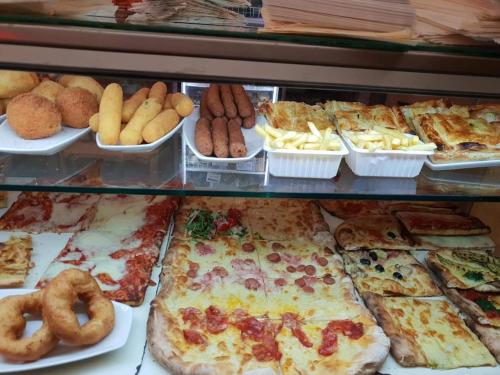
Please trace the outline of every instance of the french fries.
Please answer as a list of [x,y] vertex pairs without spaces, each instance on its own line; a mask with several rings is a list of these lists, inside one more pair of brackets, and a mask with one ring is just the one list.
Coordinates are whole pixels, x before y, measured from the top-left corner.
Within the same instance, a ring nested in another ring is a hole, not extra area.
[[368,150],[372,152],[378,150],[391,150],[414,151],[432,151],[438,147],[433,143],[422,143],[416,135],[411,135],[395,130],[389,129],[379,126],[374,126],[374,128],[364,132],[344,131],[343,134],[350,139],[353,144],[360,148]]
[[335,134],[332,128],[328,128],[322,131],[318,130],[314,123],[308,121],[308,126],[311,132],[303,132],[289,131],[275,128],[267,124],[263,126],[256,125],[256,129],[257,133],[265,138],[265,141],[268,146],[275,149],[296,150],[306,150],[337,151],[341,149],[341,141],[337,134]]

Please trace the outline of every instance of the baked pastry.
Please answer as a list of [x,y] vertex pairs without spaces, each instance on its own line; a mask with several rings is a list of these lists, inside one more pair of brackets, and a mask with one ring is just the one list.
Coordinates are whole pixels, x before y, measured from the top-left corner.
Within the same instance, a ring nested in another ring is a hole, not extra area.
[[426,114],[416,118],[413,123],[418,134],[424,142],[433,142],[437,145],[438,150],[435,154],[431,156],[431,160],[436,163],[441,163],[472,160],[484,160],[500,158],[500,124],[498,123],[489,123],[482,118],[465,118],[459,115],[453,114],[449,115],[443,114]]
[[25,93],[14,98],[7,106],[7,119],[9,124],[19,137],[26,139],[35,139],[46,138],[58,133],[61,129],[61,114],[57,109],[56,105],[46,98],[30,93]]
[[399,111],[395,111],[392,109],[383,105],[376,105],[372,106],[368,106],[362,109],[345,111],[339,110],[335,112],[335,117],[339,130],[344,131],[363,131],[372,129],[376,126],[380,126],[389,129],[398,130],[405,133],[410,133],[412,130],[407,124],[402,113]]
[[84,89],[76,87],[68,87],[63,89],[59,95],[57,96],[56,103],[58,109],[61,113],[63,123],[69,127],[78,128],[84,128],[89,126],[89,120],[91,116],[99,111],[99,105],[95,95]]
[[38,85],[40,81],[36,73],[19,71],[4,70],[0,70],[0,98],[10,98],[20,94],[28,92]]
[[267,120],[272,127],[280,129],[295,131],[306,132],[310,131],[307,122],[313,122],[319,130],[323,130],[329,127],[333,127],[333,125],[324,109],[318,106],[311,106],[304,103],[285,101],[281,101],[276,103],[265,102],[259,107],[259,111],[265,115]]

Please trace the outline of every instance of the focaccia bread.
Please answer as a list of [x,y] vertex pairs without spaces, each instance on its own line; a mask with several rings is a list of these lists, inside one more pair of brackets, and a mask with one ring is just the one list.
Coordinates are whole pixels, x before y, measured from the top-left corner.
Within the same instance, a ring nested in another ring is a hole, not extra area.
[[448,288],[471,289],[487,292],[500,292],[500,258],[495,257],[486,252],[473,252],[453,251],[430,252],[427,257],[426,261],[429,267],[443,282]]
[[391,338],[391,352],[396,361],[404,367],[427,367],[445,369],[462,367],[495,366],[496,362],[488,350],[470,330],[459,316],[457,310],[448,302],[444,300],[426,300],[404,297],[384,297],[369,293],[364,296],[365,301],[384,331]]
[[500,157],[500,123],[489,123],[485,120],[481,118],[465,118],[458,115],[434,114],[426,114],[415,118],[414,123],[417,133],[424,142],[433,142],[437,145],[438,151],[430,157],[434,163],[440,163],[474,160],[486,160],[495,159]]
[[319,131],[330,127],[334,127],[325,110],[319,106],[311,106],[304,103],[287,101],[280,101],[275,103],[265,102],[259,107],[259,111],[265,115],[268,122],[271,126],[280,129],[303,132],[310,132],[307,122],[313,122]]
[[362,109],[353,111],[336,111],[335,114],[336,123],[339,131],[364,131],[372,129],[376,126],[380,126],[389,129],[398,130],[408,134],[411,130],[404,119],[403,115],[399,112],[396,112],[392,109],[383,105],[375,105],[373,106],[368,106]]
[[344,250],[384,249],[393,250],[413,250],[413,243],[397,219],[390,215],[370,215],[368,216],[360,216],[348,219],[337,227],[335,233],[335,238],[339,246]]
[[32,251],[32,236],[18,237],[11,236],[9,240],[0,244],[0,287],[3,288],[23,286],[27,274],[30,267],[30,263]]
[[355,285],[360,293],[371,292],[380,295],[431,296],[441,295],[441,292],[429,275],[427,270],[410,254],[405,251],[397,251],[371,250],[369,251],[351,251],[342,253],[346,270],[353,279]]
[[413,211],[399,211],[394,214],[402,223],[408,232],[414,235],[430,235],[453,236],[461,236],[485,234],[490,233],[491,229],[487,226],[479,219],[473,216],[461,215],[453,213],[411,212]]

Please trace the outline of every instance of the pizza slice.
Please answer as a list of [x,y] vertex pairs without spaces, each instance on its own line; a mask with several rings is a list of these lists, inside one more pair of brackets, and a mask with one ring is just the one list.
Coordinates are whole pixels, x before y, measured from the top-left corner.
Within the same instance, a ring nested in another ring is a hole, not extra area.
[[275,103],[265,102],[259,107],[259,112],[264,114],[268,122],[272,127],[286,130],[304,132],[310,132],[307,122],[313,122],[318,129],[321,130],[334,126],[325,110],[319,106],[313,106],[298,102],[286,101],[280,101]]
[[426,269],[409,253],[405,251],[366,250],[364,251],[351,251],[342,253],[344,260],[346,270],[353,279],[355,285],[360,293],[370,292],[381,295],[427,296],[436,296],[442,294],[431,278]]
[[172,312],[168,292],[164,291],[157,296],[152,303],[150,315],[148,322],[148,343],[149,349],[157,361],[169,370],[174,375],[187,375],[204,374],[208,375],[237,374],[252,375],[250,374],[276,375],[280,374],[279,363],[281,356],[276,336],[281,328],[280,323],[260,318],[253,317],[243,310],[230,311],[212,305],[202,310],[192,307],[181,308],[178,312]]
[[0,242],[0,288],[19,287],[24,284],[26,276],[30,267],[30,263],[32,251],[32,240],[30,236],[18,237],[12,236],[5,242]]
[[428,300],[405,297],[383,297],[368,292],[364,297],[368,306],[391,341],[391,352],[396,361],[404,367],[427,367],[445,369],[462,367],[495,366],[496,362],[488,350],[470,330],[459,316],[457,310],[448,302],[444,300]]
[[496,245],[491,238],[487,235],[456,236],[423,236],[415,235],[411,237],[415,240],[415,248],[419,250],[441,251],[443,250],[466,251],[495,251]]
[[255,240],[244,245],[249,249],[254,246],[259,257],[260,266],[263,273],[264,277],[274,279],[282,279],[286,280],[298,275],[305,275],[319,277],[320,279],[327,278],[331,275],[336,273],[343,268],[342,259],[337,255],[335,256],[331,250],[313,242],[279,241],[271,241]]
[[462,289],[448,288],[444,288],[445,293],[456,306],[466,314],[482,325],[487,325],[500,328],[500,293],[496,292],[479,292],[472,289],[460,290]]
[[285,315],[282,320],[283,327],[277,338],[279,347],[283,354],[281,361],[281,370],[283,375],[300,375],[305,374],[326,375],[373,374],[383,363],[388,355],[390,342],[381,329],[370,315],[365,313],[348,319],[332,319],[321,321],[304,321],[292,314]]
[[384,249],[391,250],[413,250],[413,243],[397,219],[390,215],[369,215],[367,216],[356,217],[348,219],[338,226],[335,231],[335,238],[339,246],[344,250]]
[[319,201],[319,205],[330,214],[341,219],[347,219],[358,216],[377,215],[385,214],[385,206],[382,201],[368,200],[329,200],[323,199]]
[[221,237],[248,238],[250,231],[247,215],[247,211],[237,208],[230,208],[226,210],[211,210],[200,208],[183,208],[176,213],[175,222],[174,237],[180,239],[193,239],[208,240]]
[[308,202],[307,204],[299,206],[282,207],[268,206],[253,208],[247,208],[246,215],[251,231],[252,238],[257,239],[273,241],[311,241],[316,240],[320,243],[327,243],[331,237],[329,233],[328,225],[326,224],[318,206],[313,202]]
[[418,235],[465,236],[469,235],[488,234],[492,230],[487,226],[478,218],[471,216],[456,214],[421,212],[399,211],[394,214],[411,234]]
[[477,291],[492,292],[500,292],[500,258],[495,257],[486,252],[473,252],[453,251],[430,252],[427,257],[426,261],[429,267],[443,282],[447,288],[472,289]]
[[29,192],[22,192],[17,199],[4,215],[0,219],[0,230],[16,230],[34,233],[53,232],[60,233],[73,232],[87,228],[95,215],[97,204],[100,200],[100,196],[96,194]]
[[175,208],[175,202],[170,197],[156,196],[137,196],[118,195],[114,196],[106,196],[101,200],[94,220],[89,229],[75,233],[65,247],[49,266],[37,286],[42,287],[62,270],[70,268],[78,268],[89,272],[96,280],[106,296],[113,300],[135,306],[142,304],[147,288],[150,283],[151,272],[159,256],[161,243],[166,233],[172,215]]
[[487,347],[490,352],[495,358],[498,363],[500,363],[500,328],[488,325],[484,325],[477,322],[472,319],[466,317],[465,321],[470,328],[479,338],[483,344]]

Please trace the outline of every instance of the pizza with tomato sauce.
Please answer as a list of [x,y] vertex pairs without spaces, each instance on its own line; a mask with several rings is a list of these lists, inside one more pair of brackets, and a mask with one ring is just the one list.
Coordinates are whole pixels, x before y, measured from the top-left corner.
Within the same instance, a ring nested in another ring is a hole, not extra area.
[[153,267],[159,256],[161,243],[166,233],[172,215],[176,207],[176,200],[169,197],[149,196],[105,195],[100,201],[95,216],[88,229],[77,232],[72,236],[65,247],[48,267],[37,286],[42,287],[51,279],[64,270],[70,268],[75,268],[87,271],[95,278],[106,296],[113,300],[131,305],[140,305],[144,298],[147,287],[151,283],[150,278]]
[[0,219],[0,230],[11,230],[22,231],[32,233],[55,232],[57,233],[72,232],[85,229],[89,226],[95,215],[100,196],[96,194],[31,192],[22,192],[8,210]]
[[148,323],[148,346],[154,357],[174,374],[320,374],[372,374],[380,367],[388,354],[389,341],[368,311],[355,300],[353,283],[343,270],[341,257],[330,248],[326,248],[305,235],[296,240],[282,239],[269,230],[270,239],[255,230],[256,211],[269,212],[271,207],[286,221],[290,216],[310,206],[311,202],[295,204],[265,202],[253,209],[251,200],[247,200],[238,207],[199,205],[192,204],[179,210],[182,220],[176,219],[176,224],[182,225],[168,251],[161,280],[163,288],[153,302]]

